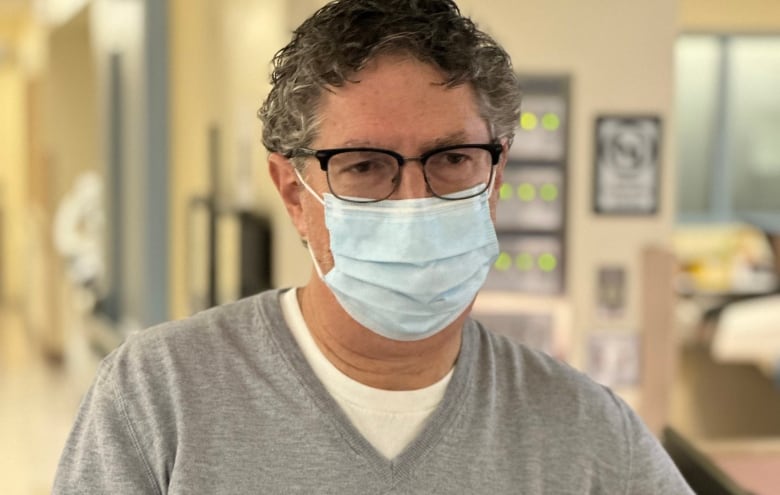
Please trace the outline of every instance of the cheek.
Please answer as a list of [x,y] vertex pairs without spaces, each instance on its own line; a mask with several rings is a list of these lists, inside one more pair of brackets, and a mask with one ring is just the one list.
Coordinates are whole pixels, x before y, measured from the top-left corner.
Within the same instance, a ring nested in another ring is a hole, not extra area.
[[308,242],[315,257],[323,273],[327,273],[333,266],[333,260],[330,248],[330,240],[329,233],[325,224],[324,213],[322,205],[312,198],[302,201],[304,223],[305,221],[307,235],[305,240]]

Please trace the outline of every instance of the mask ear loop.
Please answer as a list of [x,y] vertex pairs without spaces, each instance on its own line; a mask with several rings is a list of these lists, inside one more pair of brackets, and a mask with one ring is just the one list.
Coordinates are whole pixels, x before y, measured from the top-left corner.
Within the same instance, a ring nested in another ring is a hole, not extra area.
[[298,179],[308,192],[324,206],[325,204],[324,200],[314,191],[302,177],[300,173],[297,168],[294,168],[294,172]]
[[318,275],[321,280],[324,280],[324,276],[320,267],[315,257],[311,247],[311,243],[306,241],[306,245],[312,261],[316,271]]
[[495,167],[494,168],[492,175],[491,173],[491,178],[489,186],[487,190],[487,198],[491,198],[494,188],[496,178]]
[[[308,192],[324,206],[325,204],[324,200],[310,187],[302,177],[300,173],[297,168],[294,168],[294,172],[298,179]],[[322,271],[315,257],[311,247],[311,243],[307,240],[305,243],[311,259],[318,275],[321,280],[324,280],[324,276]]]

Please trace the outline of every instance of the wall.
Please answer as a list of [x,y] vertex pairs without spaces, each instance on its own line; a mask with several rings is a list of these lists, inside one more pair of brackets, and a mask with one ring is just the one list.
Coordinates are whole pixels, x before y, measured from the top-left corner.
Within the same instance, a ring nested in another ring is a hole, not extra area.
[[27,175],[25,165],[26,120],[25,111],[26,94],[24,73],[18,67],[9,65],[0,65],[0,106],[3,110],[0,114],[0,213],[2,217],[0,227],[0,254],[3,258],[0,276],[0,295],[7,302],[15,304],[22,303],[25,287],[24,271],[25,249],[25,226],[23,213],[26,209]]
[[73,186],[76,178],[85,171],[99,169],[100,163],[97,144],[98,128],[97,120],[98,110],[96,98],[96,75],[92,57],[92,49],[88,23],[89,14],[86,9],[68,22],[54,29],[49,37],[49,59],[46,90],[46,100],[49,111],[47,115],[48,119],[47,148],[52,160],[49,177],[51,193],[57,204]]
[[25,305],[28,301],[26,295],[30,282],[30,269],[34,268],[29,235],[34,228],[33,215],[42,204],[33,204],[33,200],[41,198],[38,192],[39,170],[34,170],[29,166],[34,158],[41,159],[38,138],[41,132],[33,126],[38,122],[30,113],[40,93],[40,85],[36,84],[40,79],[45,57],[45,44],[41,27],[23,6],[10,4],[3,6],[0,19],[0,43],[5,54],[0,59],[0,163],[0,208],[2,215],[0,230],[0,298],[16,305]]
[[213,36],[207,28],[207,22],[212,16],[211,2],[193,2],[186,0],[171,0],[170,5],[170,75],[171,179],[170,183],[171,241],[169,248],[171,287],[171,317],[182,317],[188,315],[187,287],[188,279],[186,225],[187,205],[191,196],[205,193],[208,189],[205,128],[215,105],[211,96],[216,72],[211,65],[215,58],[211,53],[211,40]]
[[[183,317],[191,311],[188,285],[193,274],[187,260],[192,249],[187,240],[187,206],[192,198],[206,196],[212,188],[208,178],[208,129],[214,125],[220,129],[220,189],[217,193],[221,208],[240,208],[253,210],[269,217],[273,224],[274,283],[277,287],[304,283],[309,273],[308,258],[288,220],[267,172],[266,155],[260,139],[260,127],[256,113],[268,89],[269,61],[289,36],[287,18],[297,2],[233,0],[218,2],[192,2],[185,0],[171,0],[171,7],[171,178],[171,312],[173,317]],[[236,281],[223,272],[223,283]]]
[[31,297],[28,306],[28,317],[31,330],[44,350],[53,357],[63,355],[77,313],[72,284],[67,275],[65,258],[53,248],[54,220],[65,196],[71,192],[79,176],[88,171],[99,171],[101,162],[98,152],[98,130],[95,71],[92,56],[92,42],[89,26],[89,8],[85,7],[57,20],[58,24],[50,25],[46,31],[45,68],[41,75],[36,127],[30,129],[37,134],[43,156],[39,164],[31,160],[30,169],[36,171],[38,183],[31,199],[44,214],[40,224],[39,241],[30,240],[32,245],[40,244],[33,268],[43,269],[36,275],[32,269],[29,289]]
[[745,33],[780,33],[780,3],[775,0],[680,0],[679,17],[682,31],[691,32],[695,31]]

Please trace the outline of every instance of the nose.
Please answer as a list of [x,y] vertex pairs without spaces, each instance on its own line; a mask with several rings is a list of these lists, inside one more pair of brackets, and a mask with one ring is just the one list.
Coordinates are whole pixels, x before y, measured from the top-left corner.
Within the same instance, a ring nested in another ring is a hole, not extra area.
[[419,159],[407,159],[404,164],[399,169],[398,176],[394,179],[397,183],[394,191],[389,199],[413,199],[433,196],[426,182],[423,170],[423,166]]

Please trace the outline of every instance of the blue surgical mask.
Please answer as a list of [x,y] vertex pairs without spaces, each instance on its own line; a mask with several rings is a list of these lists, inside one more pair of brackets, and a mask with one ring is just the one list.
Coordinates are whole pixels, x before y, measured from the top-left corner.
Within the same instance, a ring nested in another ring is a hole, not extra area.
[[468,306],[484,283],[489,270],[499,252],[497,238],[490,214],[488,200],[491,188],[476,197],[455,201],[435,197],[399,200],[386,200],[375,203],[354,203],[341,200],[330,194],[324,194],[324,201],[302,180],[307,189],[324,204],[326,226],[329,231],[334,267],[324,275],[312,255],[318,274],[333,293],[345,311],[360,324],[380,335],[394,340],[409,341],[424,339],[440,331],[456,320]]

